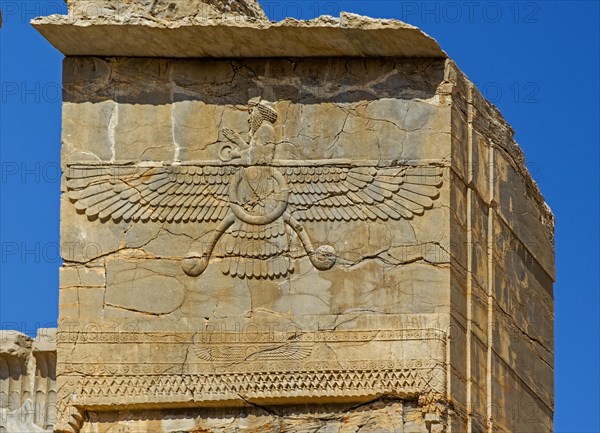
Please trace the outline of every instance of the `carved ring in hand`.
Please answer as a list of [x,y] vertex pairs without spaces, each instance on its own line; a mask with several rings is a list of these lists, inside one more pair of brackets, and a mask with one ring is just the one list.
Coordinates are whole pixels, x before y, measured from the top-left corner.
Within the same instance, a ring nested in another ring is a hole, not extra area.
[[238,195],[238,191],[240,184],[244,177],[254,170],[265,169],[265,167],[250,167],[242,170],[235,176],[230,187],[230,192],[231,208],[236,217],[242,221],[254,225],[265,225],[274,221],[283,215],[287,208],[288,204],[289,188],[285,179],[281,173],[276,169],[269,169],[271,175],[276,181],[278,185],[278,189],[269,200],[277,201],[274,209],[263,215],[251,214],[241,206],[242,201]]
[[224,144],[221,148],[219,153],[219,157],[221,161],[226,162],[230,161],[234,158],[232,154],[234,147],[230,144]]

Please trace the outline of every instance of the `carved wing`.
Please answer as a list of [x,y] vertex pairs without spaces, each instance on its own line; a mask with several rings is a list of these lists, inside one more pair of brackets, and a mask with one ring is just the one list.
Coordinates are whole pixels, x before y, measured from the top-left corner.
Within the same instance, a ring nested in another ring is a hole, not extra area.
[[256,347],[238,346],[233,345],[212,347],[194,347],[194,351],[197,357],[206,361],[233,361],[238,362],[242,360],[261,360],[265,361],[274,360],[300,360],[309,356],[312,350],[311,346],[302,346],[294,344],[282,344],[269,346],[261,345]]
[[154,167],[143,167],[128,165],[69,165],[65,174],[68,195],[78,211],[86,214],[90,219],[137,221],[181,222],[196,221],[218,221],[224,218],[229,211],[228,186],[230,175],[238,169],[233,167],[171,165]]
[[251,360],[262,360],[266,361],[273,360],[301,360],[309,356],[312,350],[311,346],[304,346],[288,344],[284,344],[279,346],[268,347],[262,348],[253,353],[248,355],[246,359]]
[[388,168],[366,167],[338,167],[332,166],[314,167],[286,167],[285,172],[290,189],[289,203],[293,209],[292,214],[298,221],[330,221],[411,219],[416,215],[422,215],[424,211],[433,207],[433,202],[439,195],[439,189],[442,184],[442,173],[440,167],[398,167]]

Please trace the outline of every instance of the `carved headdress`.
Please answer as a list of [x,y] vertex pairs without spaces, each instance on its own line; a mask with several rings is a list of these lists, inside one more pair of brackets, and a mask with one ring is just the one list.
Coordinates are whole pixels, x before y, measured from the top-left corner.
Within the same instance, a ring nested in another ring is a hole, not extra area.
[[253,108],[257,108],[263,119],[271,123],[275,123],[277,119],[277,112],[272,108],[268,102],[263,100],[259,97],[255,97],[248,101],[248,108],[251,112]]

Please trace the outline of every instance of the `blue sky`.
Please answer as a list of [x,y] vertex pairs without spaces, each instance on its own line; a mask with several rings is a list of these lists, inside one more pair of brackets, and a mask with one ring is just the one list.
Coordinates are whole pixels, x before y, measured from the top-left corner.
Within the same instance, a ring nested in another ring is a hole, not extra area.
[[[516,137],[527,157],[529,168],[556,216],[557,282],[554,289],[556,306],[556,433],[600,432],[599,414],[599,327],[599,242],[599,143],[600,14],[598,1],[505,2],[487,1],[426,2],[416,1],[266,1],[262,3],[272,19],[278,20],[285,16],[307,19],[319,14],[338,15],[341,10],[385,18],[397,18],[417,26],[438,40],[442,47],[500,110],[516,131]],[[0,320],[2,329],[13,328],[31,334],[40,326],[56,326],[58,300],[59,234],[61,71],[62,55],[52,48],[28,23],[31,18],[64,10],[64,1],[1,1],[4,23],[0,33],[0,83],[1,87],[0,146],[0,235],[1,239],[0,276]]]

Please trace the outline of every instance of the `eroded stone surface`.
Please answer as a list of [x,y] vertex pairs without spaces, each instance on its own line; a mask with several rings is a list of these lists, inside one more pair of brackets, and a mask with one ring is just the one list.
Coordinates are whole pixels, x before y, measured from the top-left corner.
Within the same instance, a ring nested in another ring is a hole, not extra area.
[[[446,58],[445,54],[434,40],[415,27],[397,20],[380,20],[342,12],[339,18],[325,16],[307,21],[288,19],[275,23],[260,19],[251,19],[230,14],[216,20],[209,14],[190,15],[177,19],[160,19],[150,16],[142,9],[142,15],[135,13],[131,15],[111,11],[107,14],[76,14],[69,16],[56,15],[34,19],[32,23],[53,45],[66,55],[77,56],[106,56],[188,58],[209,57],[224,58],[311,57],[419,57]],[[95,2],[90,10],[96,11]]]
[[82,20],[99,20],[104,19],[114,21],[139,22],[145,20],[158,23],[181,22],[193,22],[249,19],[250,20],[267,20],[264,12],[256,0],[238,0],[234,1],[222,0],[181,0],[176,2],[164,0],[144,1],[99,0],[67,0],[70,17]]
[[[69,250],[61,291],[61,322],[75,324],[74,330],[60,334],[65,348],[74,342],[87,348],[72,352],[59,369],[67,394],[76,396],[78,410],[115,405],[142,411],[167,402],[175,407],[283,404],[288,405],[315,401],[363,404],[386,394],[409,400],[433,391],[443,399],[446,334],[444,287],[449,271],[450,247],[444,233],[448,214],[442,205],[450,161],[443,145],[449,134],[424,134],[423,130],[439,131],[449,111],[438,94],[443,65],[430,60],[374,61],[286,61],[217,62],[153,61],[142,59],[109,65],[113,81],[132,82],[136,71],[153,76],[153,104],[131,104],[146,94],[143,88],[115,101],[117,117],[109,126],[105,148],[111,150],[109,160],[82,158],[76,148],[90,148],[84,136],[65,132],[73,157],[66,157],[63,210],[63,251]],[[204,119],[215,138],[191,160],[182,158],[190,145],[178,133],[179,117]],[[317,74],[343,74],[339,68],[357,71],[335,87],[311,90],[290,100],[287,91]],[[405,95],[423,95],[423,99],[399,98],[394,90],[378,99],[376,89],[393,80],[406,80]],[[121,148],[136,149],[137,137],[143,150],[155,138],[158,157],[119,157]],[[211,89],[232,70],[231,94],[198,93],[197,89]],[[74,78],[68,86],[73,114],[86,84]],[[80,324],[92,318],[100,318],[94,337],[87,336]],[[70,77],[79,77],[91,63],[75,59]],[[95,98],[103,99],[102,76],[92,74]],[[93,269],[104,269],[106,286],[103,296],[94,283],[102,273]],[[245,96],[251,93],[280,94],[277,101]],[[421,429],[427,426],[422,414],[406,424]],[[181,83],[177,97],[161,90],[172,88],[173,79]],[[256,72],[280,76],[278,80],[256,80]],[[358,423],[384,426],[384,416],[378,421],[359,418]],[[257,428],[280,428],[270,420],[261,420]],[[149,112],[169,123],[144,122]],[[442,413],[431,413],[430,423],[442,425]],[[428,71],[424,78],[411,77],[413,70]],[[123,114],[123,107],[145,115]],[[124,345],[124,350],[112,352],[109,348]],[[95,360],[94,353],[103,353],[103,361]],[[115,322],[116,334],[105,327]],[[90,303],[82,307],[82,295]]]
[[302,433],[332,432],[339,433],[353,432],[370,433],[427,433],[431,431],[423,419],[421,410],[416,401],[406,402],[391,398],[385,398],[360,405],[338,404],[304,405],[281,407],[273,406],[269,407],[251,406],[246,408],[207,410],[182,410],[175,413],[168,419],[161,419],[160,414],[150,411],[122,413],[117,416],[98,412],[90,415],[98,427],[97,432],[106,433],[116,431],[130,432],[133,424],[139,425],[145,431],[179,432],[183,431],[224,433],[234,431],[273,433],[287,431]]
[[0,331],[0,430],[7,433],[52,432],[56,419],[56,329],[40,329],[35,340],[17,331]]
[[61,271],[57,432],[182,432],[257,431],[336,432],[551,431],[553,406],[553,217],[525,166],[523,156],[506,122],[427,35],[404,23],[347,15],[304,22],[261,22],[259,10],[244,13],[254,19],[202,21],[183,3],[165,9],[163,2],[128,4],[129,15],[119,17],[112,1],[99,16],[75,11],[73,22],[57,16],[35,21],[37,28],[68,56],[65,60],[62,163],[61,244],[64,265]]

